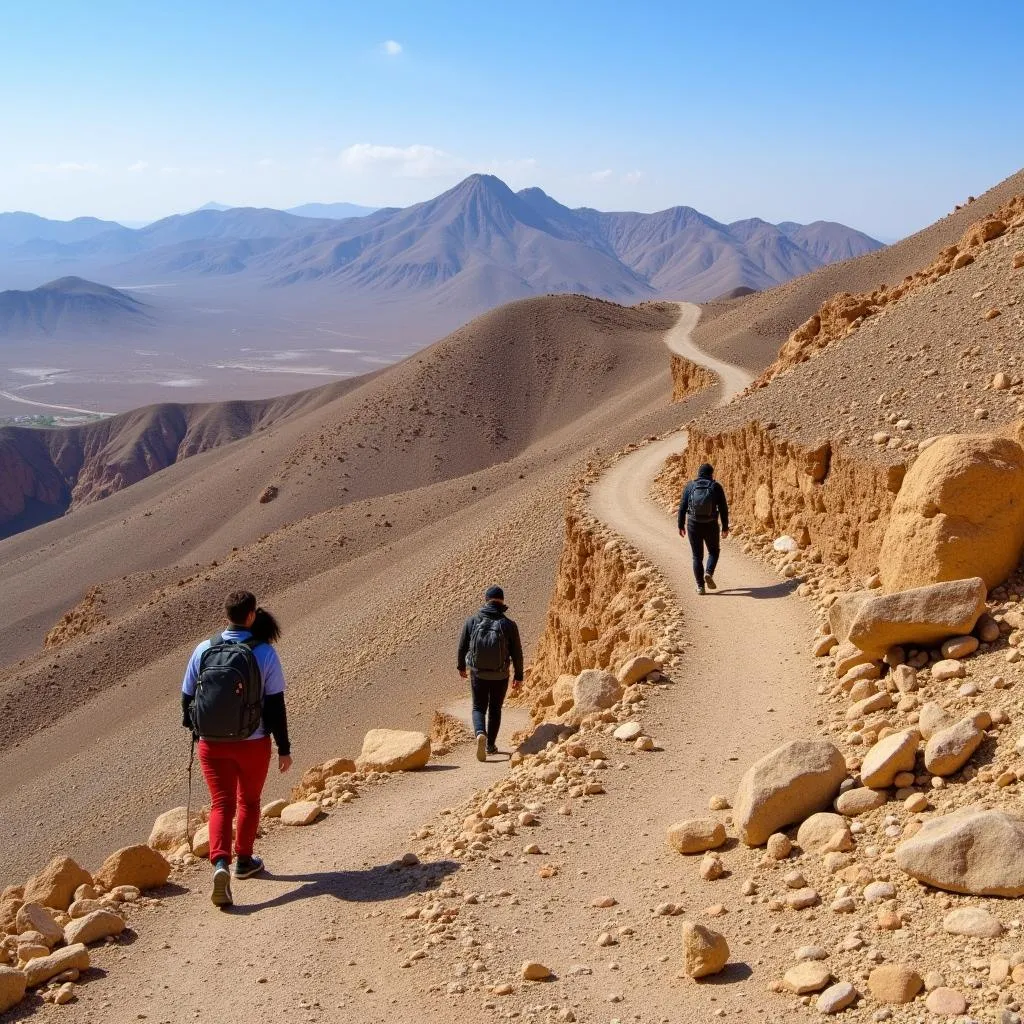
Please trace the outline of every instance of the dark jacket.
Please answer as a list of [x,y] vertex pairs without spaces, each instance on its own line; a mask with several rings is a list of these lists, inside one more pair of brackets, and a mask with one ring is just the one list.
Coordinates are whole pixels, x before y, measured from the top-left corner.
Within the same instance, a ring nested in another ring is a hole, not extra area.
[[506,607],[502,602],[492,601],[484,605],[477,613],[466,620],[462,630],[459,642],[457,667],[459,672],[465,671],[467,667],[483,680],[507,679],[508,673],[507,666],[504,672],[484,671],[476,673],[471,663],[467,663],[473,631],[477,623],[483,618],[497,619],[501,621],[501,627],[506,639],[508,651],[513,668],[515,681],[522,682],[524,678],[524,657],[519,632],[516,623],[505,615]]
[[[699,523],[691,514],[690,505],[692,491],[695,481],[686,484],[681,497],[677,517],[677,524],[679,531],[688,528],[688,523]],[[716,481],[713,484],[712,495],[714,500],[717,517],[720,517],[722,530],[729,531],[728,508],[725,492],[720,483]]]

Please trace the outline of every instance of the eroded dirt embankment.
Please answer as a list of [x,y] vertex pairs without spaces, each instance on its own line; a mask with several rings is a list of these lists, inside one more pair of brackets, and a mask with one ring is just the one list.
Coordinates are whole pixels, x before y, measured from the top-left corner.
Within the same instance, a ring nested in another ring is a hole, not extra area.
[[599,474],[594,466],[569,497],[566,512],[565,539],[544,630],[535,654],[526,693],[533,703],[534,720],[549,718],[556,701],[553,689],[560,675],[575,675],[589,668],[612,669],[639,653],[660,657],[680,651],[669,638],[681,620],[666,596],[670,591],[658,570],[597,519],[587,508],[588,487]]
[[716,385],[719,380],[712,371],[681,356],[673,353],[671,357],[671,369],[673,385],[672,400],[675,403],[683,401],[695,394]]
[[690,426],[690,444],[684,452],[669,458],[656,484],[658,496],[664,504],[675,502],[686,481],[694,477],[700,463],[710,460],[730,499],[730,521],[752,532],[789,533],[805,546],[813,546],[828,562],[866,571],[874,567],[892,505],[907,469],[904,464],[887,465],[871,464],[825,442],[815,446],[804,446],[755,421],[729,432],[709,435],[698,426]]

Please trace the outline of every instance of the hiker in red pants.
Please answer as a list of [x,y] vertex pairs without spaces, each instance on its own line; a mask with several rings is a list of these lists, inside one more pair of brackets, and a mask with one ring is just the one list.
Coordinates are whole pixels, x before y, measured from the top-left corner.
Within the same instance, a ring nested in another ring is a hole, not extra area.
[[271,758],[271,735],[277,745],[279,772],[287,772],[292,765],[284,697],[285,681],[274,643],[281,633],[272,615],[257,607],[256,596],[243,590],[230,593],[225,601],[227,629],[199,645],[191,656],[182,685],[183,724],[197,737],[200,764],[211,795],[210,859],[214,866],[212,901],[216,906],[231,906],[232,830],[237,807],[234,876],[237,880],[252,877],[264,869],[263,861],[252,853],[261,814],[261,797]]

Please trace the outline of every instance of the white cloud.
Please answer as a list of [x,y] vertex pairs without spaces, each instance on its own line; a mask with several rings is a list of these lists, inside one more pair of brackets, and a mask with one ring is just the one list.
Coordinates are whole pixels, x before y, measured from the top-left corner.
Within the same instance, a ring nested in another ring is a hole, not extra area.
[[62,161],[56,164],[32,164],[33,169],[37,172],[49,174],[98,173],[100,169],[98,164],[91,162]]
[[403,51],[403,46],[398,42],[390,39],[383,42],[380,48],[383,53],[388,56],[399,56]]
[[623,177],[625,182],[629,184],[635,184],[640,182],[645,176],[644,172],[640,170],[634,170],[626,173]]
[[399,147],[357,142],[343,150],[339,158],[342,165],[358,172],[378,171],[402,178],[431,178],[465,170],[467,166],[464,160],[435,147],[416,144],[405,147]]
[[139,173],[149,168],[149,163],[144,160],[139,160],[128,166],[127,170],[131,173]]
[[609,169],[604,169],[591,172],[590,179],[596,182],[603,182],[609,180],[613,175],[613,170]]
[[273,166],[275,162],[272,158],[263,158],[257,161],[257,166],[265,168]]

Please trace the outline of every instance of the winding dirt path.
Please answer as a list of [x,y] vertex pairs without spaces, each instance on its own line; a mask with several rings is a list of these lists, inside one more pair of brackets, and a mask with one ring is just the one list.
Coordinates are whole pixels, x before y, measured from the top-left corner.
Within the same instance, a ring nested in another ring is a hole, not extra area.
[[[555,877],[537,876],[538,859],[521,856],[524,838],[511,839],[503,856],[462,864],[441,859],[409,871],[389,865],[416,844],[412,833],[448,808],[502,777],[501,765],[475,763],[467,746],[428,770],[372,788],[307,831],[275,829],[259,846],[273,874],[235,885],[237,906],[232,913],[213,913],[208,901],[209,868],[198,866],[184,881],[191,887],[132,920],[138,937],[130,948],[99,950],[94,962],[111,977],[80,987],[79,1001],[61,1011],[67,1022],[281,1021],[395,1022],[416,1020],[466,1024],[505,1019],[554,1020],[552,1007],[572,1007],[577,1021],[623,1020],[705,1022],[723,1014],[737,1020],[776,1019],[763,981],[781,954],[767,917],[741,897],[742,867],[707,891],[694,866],[665,846],[665,827],[681,818],[705,814],[709,795],[732,792],[746,765],[788,737],[814,730],[811,672],[805,654],[811,631],[807,615],[762,566],[727,543],[718,575],[720,591],[702,598],[694,594],[688,545],[676,533],[675,522],[649,498],[650,486],[666,455],[687,443],[683,433],[622,458],[592,490],[592,510],[661,567],[683,606],[691,646],[673,686],[651,698],[643,723],[664,749],[658,754],[625,757],[620,771],[608,772],[608,795],[580,803],[569,818],[547,813],[529,834],[560,867]],[[708,986],[678,979],[679,919],[653,916],[657,903],[677,899],[691,917],[718,900],[731,908],[722,928],[734,943],[734,966]],[[417,943],[402,915],[405,898],[433,883],[485,895],[477,906],[461,907],[462,942],[443,945],[402,968]],[[690,411],[747,383],[743,370],[705,358],[688,340],[700,310],[685,304],[679,325],[667,340],[672,350],[714,368],[726,386],[691,403]],[[507,979],[516,982],[513,994],[498,1002],[483,993],[452,994],[455,972],[472,935],[486,965],[485,986]],[[534,957],[552,965],[558,979],[540,988],[518,983],[518,965]],[[633,929],[621,945],[599,950],[594,941],[608,920]],[[593,896],[615,894],[614,909],[593,909]]]

